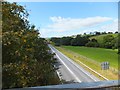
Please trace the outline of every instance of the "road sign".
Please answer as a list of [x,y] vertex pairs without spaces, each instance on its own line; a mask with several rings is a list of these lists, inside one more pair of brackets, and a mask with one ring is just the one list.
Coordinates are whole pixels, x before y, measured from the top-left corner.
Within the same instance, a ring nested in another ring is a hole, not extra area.
[[110,69],[109,68],[109,64],[110,66],[109,62],[102,62],[101,65],[101,69],[104,70]]

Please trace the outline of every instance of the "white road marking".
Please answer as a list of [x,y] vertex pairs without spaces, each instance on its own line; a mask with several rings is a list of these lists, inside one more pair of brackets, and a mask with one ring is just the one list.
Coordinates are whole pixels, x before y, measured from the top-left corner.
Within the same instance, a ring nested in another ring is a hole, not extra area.
[[82,82],[80,80],[69,68],[61,59],[57,54],[56,55],[64,65],[75,78],[78,82]]
[[[58,58],[69,71],[75,78],[78,82],[82,82],[81,81],[69,68],[62,60],[58,55],[57,52],[56,55]],[[52,51],[54,51],[55,52],[51,47],[50,47]]]
[[[60,73],[57,69],[56,72],[61,82],[62,78],[60,75]],[[54,67],[56,67],[55,64]]]
[[[85,72],[80,68],[72,61],[62,53],[53,47],[55,50],[56,50],[65,57],[74,65],[78,68],[85,74],[91,78],[92,80],[97,81],[97,80],[90,75]],[[54,52],[55,52],[55,51],[54,50]]]
[[[88,74],[86,73],[76,65],[75,64],[75,63],[71,61],[71,60],[62,53],[56,49],[56,50],[69,60],[69,61],[79,68],[81,70],[92,79],[95,81],[98,81],[96,80]],[[86,65],[79,61],[79,62],[92,71],[100,76],[106,80],[110,80],[108,79],[97,72],[92,69]],[[55,49],[54,46],[53,48]]]
[[95,81],[98,81],[92,77],[92,76],[85,72],[80,68],[79,67],[78,65],[77,65],[73,62],[67,57],[59,51],[57,52],[59,52],[65,57],[73,64],[78,68],[85,74]]

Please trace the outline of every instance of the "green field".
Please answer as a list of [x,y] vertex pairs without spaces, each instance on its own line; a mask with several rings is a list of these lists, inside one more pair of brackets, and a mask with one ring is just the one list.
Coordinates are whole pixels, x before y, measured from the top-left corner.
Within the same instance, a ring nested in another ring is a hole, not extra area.
[[92,39],[94,38],[95,39],[100,43],[104,42],[103,41],[103,37],[107,35],[111,35],[115,37],[119,36],[117,35],[119,34],[102,34],[104,35],[93,36],[89,38]]
[[98,48],[92,48],[86,47],[72,46],[62,46],[63,48],[71,51],[79,54],[91,59],[95,61],[100,63],[106,61],[110,62],[110,66],[111,66],[117,69],[118,67],[118,57],[117,50],[108,49]]

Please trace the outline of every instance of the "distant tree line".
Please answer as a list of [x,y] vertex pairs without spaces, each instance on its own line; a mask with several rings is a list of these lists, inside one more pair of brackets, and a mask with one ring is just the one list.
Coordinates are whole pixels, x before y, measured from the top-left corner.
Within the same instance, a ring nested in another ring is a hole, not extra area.
[[88,34],[84,33],[84,35],[94,36],[106,34],[117,34],[118,32],[119,31],[113,32],[115,33],[111,32],[104,32],[106,31],[102,32],[94,31],[96,32],[91,32]]
[[85,45],[89,40],[89,38],[85,36],[82,37],[81,35],[77,35],[76,38],[70,37],[65,37],[59,38],[55,37],[51,38],[51,41],[55,43],[56,46],[65,45],[79,46],[85,46]]
[[[53,41],[55,45],[57,46],[64,45],[75,46],[79,46],[94,47],[98,47],[103,48],[114,49],[118,48],[118,37],[114,37],[113,35],[110,35],[114,33],[110,32],[107,33],[105,32],[99,33],[101,32],[93,32],[96,34],[90,34],[92,33],[88,34],[84,33],[83,35],[78,35],[75,37],[69,37],[71,36],[67,37],[60,37],[62,38],[52,37],[51,39],[52,43]],[[101,34],[106,34],[103,38],[103,39],[102,43],[100,43],[96,40],[98,39],[92,38],[94,39],[90,39],[90,37],[99,35],[103,35]],[[114,32],[117,33],[119,32]]]

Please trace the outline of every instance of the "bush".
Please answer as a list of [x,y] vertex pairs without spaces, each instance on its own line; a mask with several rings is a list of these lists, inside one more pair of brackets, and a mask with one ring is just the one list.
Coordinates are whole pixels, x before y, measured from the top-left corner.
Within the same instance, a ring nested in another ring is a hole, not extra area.
[[60,43],[55,43],[55,46],[60,46]]
[[89,42],[84,46],[91,47],[99,47],[99,44],[96,42]]
[[93,38],[93,39],[88,42],[85,46],[90,47],[99,47],[99,44],[96,39]]
[[104,36],[103,40],[103,44],[105,48],[113,49],[111,48],[114,47],[115,42],[114,44],[114,37],[111,35],[106,35],[108,36]]

